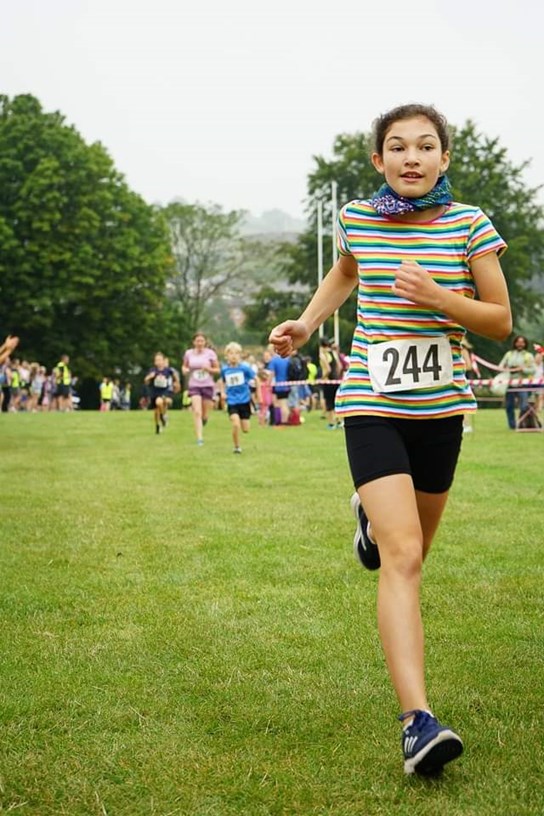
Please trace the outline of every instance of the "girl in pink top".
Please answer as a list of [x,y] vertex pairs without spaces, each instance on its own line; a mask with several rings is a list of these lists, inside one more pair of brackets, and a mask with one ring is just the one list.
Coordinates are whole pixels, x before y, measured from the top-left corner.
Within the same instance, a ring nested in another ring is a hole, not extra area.
[[189,377],[188,388],[196,436],[198,445],[203,445],[203,427],[207,422],[209,410],[213,404],[214,390],[214,382],[213,375],[219,374],[220,369],[216,352],[207,347],[207,340],[205,335],[197,332],[193,337],[193,348],[186,351],[183,358],[182,367],[183,374]]

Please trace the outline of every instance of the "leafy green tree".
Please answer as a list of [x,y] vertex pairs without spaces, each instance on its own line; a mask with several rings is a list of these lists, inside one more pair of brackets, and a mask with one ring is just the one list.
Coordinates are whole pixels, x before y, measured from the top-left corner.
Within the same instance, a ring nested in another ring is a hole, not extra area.
[[169,279],[167,289],[170,301],[170,308],[178,317],[190,335],[213,324],[212,314],[217,312],[217,301],[222,301],[226,310],[229,301],[254,290],[257,282],[264,279],[268,268],[274,264],[275,245],[242,236],[240,229],[245,212],[241,211],[224,212],[221,207],[215,204],[207,205],[173,202],[162,210],[170,232],[174,267]]
[[296,290],[265,286],[258,293],[254,301],[247,305],[245,311],[246,318],[245,327],[256,332],[260,343],[266,345],[271,327],[282,321],[293,317],[293,311],[302,311],[307,300],[307,292],[303,290]]
[[[455,199],[480,206],[490,217],[510,247],[501,260],[508,284],[515,321],[520,321],[528,315],[542,309],[542,290],[544,262],[544,209],[538,200],[539,188],[527,186],[523,177],[529,162],[515,166],[509,159],[507,151],[496,138],[490,138],[478,132],[475,124],[469,120],[460,128],[452,128],[453,152],[448,176],[451,180]],[[309,291],[315,289],[317,262],[316,222],[316,203],[319,198],[323,203],[323,219],[326,231],[323,244],[324,258],[331,258],[331,183],[337,181],[339,205],[352,199],[369,197],[379,186],[383,180],[371,164],[372,141],[369,133],[340,134],[334,141],[331,160],[315,155],[315,168],[308,178],[308,200],[309,228],[284,256],[283,271],[292,283],[305,284]],[[355,299],[353,295],[340,311],[340,317],[354,325]],[[497,356],[497,343],[473,338],[480,352]]]
[[74,128],[66,125],[61,113],[44,113],[38,100],[27,94],[10,99],[0,95],[0,327],[20,335],[23,354],[52,366],[63,351],[71,355],[73,370],[81,376],[98,376],[105,371],[127,370],[141,363],[151,352],[163,314],[165,285],[171,260],[167,229],[159,212],[130,190],[104,148],[98,143],[87,145]]

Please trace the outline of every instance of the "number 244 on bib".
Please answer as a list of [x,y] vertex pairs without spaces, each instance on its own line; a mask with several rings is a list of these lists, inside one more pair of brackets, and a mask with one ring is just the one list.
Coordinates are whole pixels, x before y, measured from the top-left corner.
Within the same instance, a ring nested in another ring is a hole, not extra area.
[[373,390],[380,393],[425,389],[451,383],[453,376],[453,365],[450,345],[447,337],[433,337],[431,338],[413,338],[380,343],[368,346],[368,368]]

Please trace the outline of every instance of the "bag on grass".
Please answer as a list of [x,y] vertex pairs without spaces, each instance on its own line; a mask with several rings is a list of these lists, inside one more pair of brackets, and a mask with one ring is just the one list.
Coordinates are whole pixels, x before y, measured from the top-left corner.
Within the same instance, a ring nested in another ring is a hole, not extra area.
[[505,371],[506,372],[499,372],[493,379],[490,386],[490,391],[493,396],[504,397],[508,388],[510,377],[509,373]]

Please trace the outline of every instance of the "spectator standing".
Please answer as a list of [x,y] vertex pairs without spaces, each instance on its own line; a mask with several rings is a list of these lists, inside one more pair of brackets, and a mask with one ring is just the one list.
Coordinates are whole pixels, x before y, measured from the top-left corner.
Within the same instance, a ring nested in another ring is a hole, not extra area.
[[99,387],[100,395],[100,412],[106,412],[111,410],[111,406],[113,393],[114,385],[109,377],[105,376]]
[[337,426],[335,411],[335,401],[336,395],[339,385],[338,381],[341,377],[341,364],[337,353],[334,349],[330,340],[322,338],[320,342],[319,361],[320,359],[321,376],[323,380],[332,381],[323,384],[322,388],[328,429],[333,431]]
[[58,410],[62,411],[66,411],[70,410],[71,404],[71,393],[72,375],[69,366],[70,357],[64,353],[54,369],[55,385],[55,390],[54,395]]
[[278,354],[274,354],[268,363],[268,369],[272,375],[273,404],[274,410],[273,416],[275,425],[287,424],[289,413],[288,399],[291,391],[291,387],[285,384],[288,380],[289,359],[282,357]]
[[[535,371],[535,361],[533,355],[528,349],[528,341],[526,337],[519,335],[513,339],[512,349],[505,354],[499,364],[501,370],[509,372],[511,380],[519,378],[533,378]],[[518,407],[518,419],[527,411],[529,398],[529,390],[522,390],[516,391],[508,389],[505,396],[505,405],[508,427],[515,430],[517,426],[516,413],[516,402]]]

